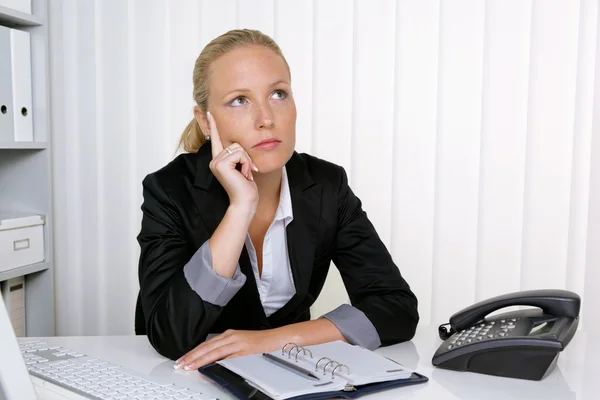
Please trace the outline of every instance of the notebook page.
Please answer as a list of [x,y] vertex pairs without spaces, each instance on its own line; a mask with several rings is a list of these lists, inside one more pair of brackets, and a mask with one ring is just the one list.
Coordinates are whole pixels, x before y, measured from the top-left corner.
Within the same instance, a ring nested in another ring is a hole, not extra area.
[[346,382],[341,379],[329,379],[330,377],[319,376],[320,382],[306,378],[279,366],[270,361],[266,360],[261,354],[238,357],[216,362],[244,378],[256,387],[263,391],[268,395],[276,399],[283,399],[313,393],[341,390],[345,387]]
[[[344,378],[350,383],[354,385],[359,385],[392,380],[409,378],[413,374],[411,370],[372,351],[340,341],[332,342],[305,347],[313,352],[312,360],[309,355],[301,353],[298,358],[313,365],[313,368],[321,357],[326,357],[339,363],[345,365],[349,368],[349,372],[344,368],[337,368],[336,375]],[[323,376],[323,368],[328,361],[322,361],[319,363],[318,376]],[[332,367],[338,364],[331,363],[327,368],[328,376],[331,376]]]

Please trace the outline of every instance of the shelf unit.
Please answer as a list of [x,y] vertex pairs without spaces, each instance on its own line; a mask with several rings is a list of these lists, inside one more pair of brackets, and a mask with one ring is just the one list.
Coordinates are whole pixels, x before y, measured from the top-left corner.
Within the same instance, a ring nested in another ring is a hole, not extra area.
[[37,15],[35,13],[32,15],[18,11],[2,6],[0,6],[0,25],[17,28],[28,27],[40,26],[44,25],[44,20]]
[[55,336],[53,234],[52,196],[51,175],[51,151],[49,105],[48,15],[47,0],[32,0],[32,15],[0,6],[0,25],[29,32],[31,36],[31,59],[33,118],[33,142],[0,142],[0,212],[20,214],[25,213],[45,215],[44,236],[44,262],[0,272],[0,282],[23,276],[25,280],[25,312],[26,336]]
[[0,142],[0,151],[5,150],[42,150],[47,148],[47,142]]

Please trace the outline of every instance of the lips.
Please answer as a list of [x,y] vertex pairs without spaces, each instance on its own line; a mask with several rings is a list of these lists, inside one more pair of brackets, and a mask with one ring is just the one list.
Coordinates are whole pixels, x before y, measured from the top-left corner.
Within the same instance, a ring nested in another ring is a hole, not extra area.
[[281,142],[280,140],[272,139],[267,139],[260,142],[253,146],[253,148],[268,150],[276,148]]

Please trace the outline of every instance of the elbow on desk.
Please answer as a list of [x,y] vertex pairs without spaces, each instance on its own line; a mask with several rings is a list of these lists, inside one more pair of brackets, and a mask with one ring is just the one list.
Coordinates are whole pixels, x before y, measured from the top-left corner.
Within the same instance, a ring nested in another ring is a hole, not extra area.
[[165,333],[156,329],[148,330],[147,338],[149,342],[156,352],[165,357],[174,361],[184,355],[195,347],[191,342],[173,333]]
[[384,330],[388,331],[388,335],[380,335],[381,343],[382,346],[387,346],[401,343],[409,341],[415,336],[416,328],[418,324],[419,318],[418,316],[410,316],[406,318],[402,318],[389,322],[388,327]]
[[[205,340],[205,336],[200,342],[197,342],[197,337],[192,338],[179,327],[175,330],[173,325],[160,323],[155,316],[151,316],[146,324],[146,334],[149,342],[156,352],[163,356],[172,360],[176,360],[197,346],[201,342]],[[194,332],[193,328],[187,332]]]
[[380,328],[380,338],[382,346],[387,346],[409,341],[415,336],[417,326],[419,322],[420,318],[418,311],[416,299],[409,304],[402,302],[395,307],[391,313],[391,318],[385,321]]

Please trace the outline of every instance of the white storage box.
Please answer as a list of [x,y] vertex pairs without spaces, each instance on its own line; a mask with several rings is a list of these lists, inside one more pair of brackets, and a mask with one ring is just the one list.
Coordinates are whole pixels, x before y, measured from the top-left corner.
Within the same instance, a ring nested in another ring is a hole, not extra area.
[[24,266],[41,262],[44,260],[44,243],[43,226],[45,222],[45,218],[40,215],[14,216],[0,214],[0,272],[5,271]]

